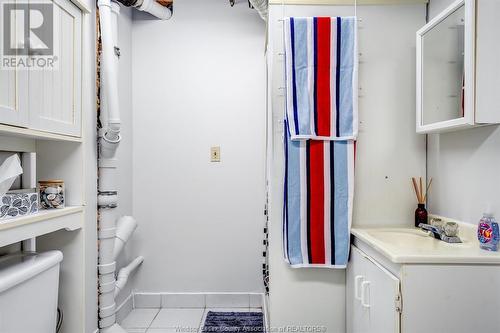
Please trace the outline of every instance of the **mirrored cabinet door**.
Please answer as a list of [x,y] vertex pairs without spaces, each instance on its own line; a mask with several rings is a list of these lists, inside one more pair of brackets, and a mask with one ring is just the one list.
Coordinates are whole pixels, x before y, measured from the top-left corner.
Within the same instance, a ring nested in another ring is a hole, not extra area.
[[461,0],[456,2],[432,20],[417,33],[417,132],[422,133],[436,132],[450,130],[474,124],[474,41],[475,27],[474,10],[475,6],[474,1]]
[[422,126],[457,119],[464,117],[464,97],[465,71],[464,66],[465,24],[465,7],[461,6],[448,16],[440,23],[423,35],[422,60],[423,65],[421,77],[422,81]]
[[500,45],[498,41],[500,0],[457,0],[418,31],[416,35],[417,62],[416,83],[416,133],[438,133],[500,123]]

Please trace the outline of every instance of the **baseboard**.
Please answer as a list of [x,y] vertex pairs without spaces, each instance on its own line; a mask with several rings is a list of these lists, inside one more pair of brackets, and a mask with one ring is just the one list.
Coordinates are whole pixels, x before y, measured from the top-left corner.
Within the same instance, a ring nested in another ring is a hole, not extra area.
[[133,295],[134,301],[134,308],[263,308],[263,293],[247,293],[243,292],[239,293],[232,292],[214,293],[207,292],[201,293],[167,293],[145,292],[138,292]]
[[128,315],[134,308],[134,296],[132,293],[117,307],[116,312],[116,319],[117,323],[121,323]]

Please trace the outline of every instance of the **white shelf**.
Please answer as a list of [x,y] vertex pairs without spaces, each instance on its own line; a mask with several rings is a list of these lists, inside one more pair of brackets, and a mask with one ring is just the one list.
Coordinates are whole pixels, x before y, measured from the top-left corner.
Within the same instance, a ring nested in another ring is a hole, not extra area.
[[82,138],[80,137],[71,136],[58,134],[36,130],[19,127],[2,124],[0,124],[0,135],[34,139],[41,140],[65,141],[68,142],[82,142]]
[[0,220],[0,247],[15,243],[27,239],[50,233],[59,230],[64,229],[69,231],[73,231],[82,228],[83,222],[84,209],[81,205],[77,207],[67,207],[62,209],[44,210],[32,215],[16,218]]

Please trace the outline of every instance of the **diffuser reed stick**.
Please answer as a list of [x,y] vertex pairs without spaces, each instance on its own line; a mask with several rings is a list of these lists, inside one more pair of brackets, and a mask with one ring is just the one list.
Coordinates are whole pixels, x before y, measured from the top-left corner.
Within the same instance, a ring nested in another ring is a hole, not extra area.
[[420,193],[418,187],[417,182],[415,177],[412,177],[412,180],[415,193],[417,198],[417,202],[420,203],[421,203]]
[[431,178],[429,182],[425,188],[425,194],[424,191],[424,187],[422,179],[422,177],[419,177],[418,183],[416,177],[412,177],[412,180],[413,186],[417,200],[418,205],[419,204],[425,204],[425,203],[427,199],[429,190],[430,190],[433,179]]

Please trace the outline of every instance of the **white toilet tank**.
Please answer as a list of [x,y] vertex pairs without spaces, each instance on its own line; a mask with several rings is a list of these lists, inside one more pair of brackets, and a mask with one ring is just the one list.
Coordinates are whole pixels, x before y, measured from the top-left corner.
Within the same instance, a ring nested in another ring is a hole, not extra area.
[[18,253],[0,257],[0,333],[54,333],[56,329],[58,296],[59,272],[59,267],[63,257],[61,251],[50,251],[42,253]]

